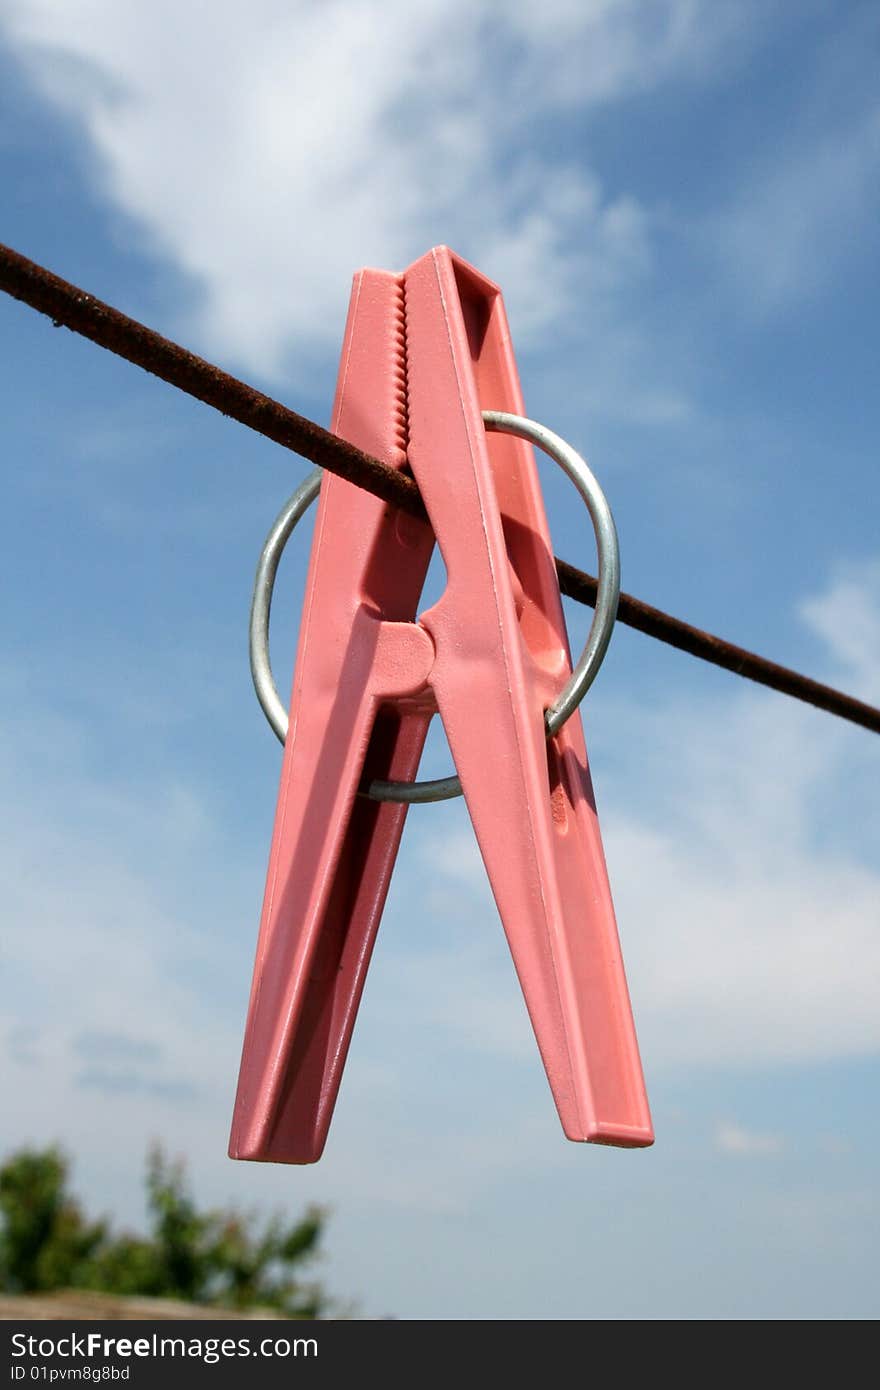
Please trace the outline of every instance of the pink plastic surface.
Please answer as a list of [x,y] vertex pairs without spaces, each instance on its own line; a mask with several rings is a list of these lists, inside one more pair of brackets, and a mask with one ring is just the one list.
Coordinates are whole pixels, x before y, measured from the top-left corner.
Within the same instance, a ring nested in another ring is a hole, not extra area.
[[548,743],[542,713],[571,670],[561,604],[531,446],[510,437],[485,433],[482,408],[524,412],[499,289],[445,248],[437,248],[400,275],[364,270],[355,277],[333,415],[333,430],[393,465],[411,464],[448,570],[447,589],[434,607],[413,622],[433,543],[432,530],[330,474],[322,486],[301,628],[278,804],[230,1145],[233,1158],[312,1163],[322,1154],[407,807],[357,796],[364,779],[414,779],[430,717],[440,711],[563,1127],[570,1139],[633,1147],[654,1142],[610,894],[579,714]]

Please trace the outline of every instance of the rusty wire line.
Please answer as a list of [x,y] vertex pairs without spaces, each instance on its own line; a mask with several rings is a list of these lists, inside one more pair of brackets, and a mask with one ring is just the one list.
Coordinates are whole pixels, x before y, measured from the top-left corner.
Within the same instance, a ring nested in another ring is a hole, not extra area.
[[[425,518],[425,510],[415,481],[268,396],[237,379],[7,247],[0,245],[0,289],[52,319],[54,324],[71,329],[299,455],[413,515]],[[669,615],[622,592],[617,617],[624,624],[701,659],[880,734],[880,709],[761,657]],[[594,607],[597,579],[556,558],[561,592],[577,601]]]

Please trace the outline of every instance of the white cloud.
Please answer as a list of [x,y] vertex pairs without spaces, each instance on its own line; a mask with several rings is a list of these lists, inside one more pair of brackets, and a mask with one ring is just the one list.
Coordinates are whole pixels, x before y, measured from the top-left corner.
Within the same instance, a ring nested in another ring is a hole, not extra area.
[[[592,724],[623,751],[615,754],[616,785],[597,789],[609,869],[646,1069],[746,1067],[868,1054],[880,1048],[880,873],[875,859],[864,861],[855,843],[840,835],[841,811],[851,803],[853,763],[880,768],[877,740],[779,696],[733,684],[715,699],[698,703],[679,699],[593,709]],[[460,944],[454,941],[445,960],[432,961],[432,997],[419,1008],[494,1053],[507,1046],[508,1056],[523,1056],[526,1032],[512,976],[499,957],[479,959],[480,991],[487,1013],[466,986],[452,986]],[[876,565],[870,563],[804,606],[850,684],[869,654],[880,620]],[[460,911],[463,896],[477,912],[486,892],[475,852],[459,832],[423,847],[445,892],[446,911]],[[866,814],[878,820],[880,777],[867,773]],[[835,617],[841,610],[855,617],[855,640]],[[445,900],[438,884],[431,899],[438,912]]]
[[[50,781],[46,800],[27,796],[29,743],[21,745],[21,759],[4,760],[8,783],[15,791],[2,806],[3,835],[0,850],[6,930],[4,951],[6,975],[13,987],[7,996],[7,1028],[10,1041],[20,1038],[25,1020],[32,1030],[27,1049],[51,1060],[64,1084],[72,1086],[88,1061],[75,1041],[99,1034],[117,1038],[115,1063],[122,1045],[141,1052],[140,1077],[158,1086],[178,1081],[196,1089],[210,1075],[220,1025],[215,1003],[184,980],[200,969],[210,979],[214,947],[184,909],[176,913],[162,873],[211,838],[195,830],[188,798],[178,798],[174,789],[154,807],[158,824],[151,825],[150,808],[136,792],[108,794],[85,779],[60,777],[54,786],[61,804],[53,808]],[[132,1055],[118,1071],[131,1072]]]
[[755,1157],[771,1157],[781,1154],[785,1147],[785,1142],[779,1135],[754,1132],[732,1122],[724,1122],[717,1125],[714,1137],[715,1146],[720,1152],[736,1156]]
[[841,734],[824,718],[765,694],[733,694],[709,708],[667,709],[642,725],[638,741],[664,741],[668,789],[650,796],[651,817],[618,808],[608,825],[608,858],[619,887],[617,898],[647,1057],[685,1065],[736,1065],[807,1060],[871,1052],[880,1045],[876,984],[880,978],[880,874],[840,846],[834,806],[846,776],[848,739],[871,736]]
[[414,6],[401,0],[336,0],[322,5],[256,0],[244,9],[228,0],[182,5],[168,0],[11,0],[3,21],[10,41],[45,94],[80,121],[99,159],[104,193],[141,231],[151,248],[186,274],[198,290],[198,312],[189,328],[212,352],[278,374],[282,367],[306,375],[318,352],[339,343],[351,273],[363,263],[399,267],[438,242],[448,242],[502,282],[520,345],[571,314],[574,301],[598,330],[610,302],[639,284],[651,264],[647,214],[633,196],[606,196],[580,142],[539,128],[556,110],[621,100],[674,76],[702,77],[715,61],[727,61],[748,27],[741,5],[706,5],[702,0],[663,0],[649,8],[632,0],[552,1],[534,10],[493,0],[434,0]]
[[869,702],[880,702],[880,559],[850,563],[842,568],[827,592],[804,601],[800,608],[801,616],[827,645],[840,669],[847,674],[852,692]]

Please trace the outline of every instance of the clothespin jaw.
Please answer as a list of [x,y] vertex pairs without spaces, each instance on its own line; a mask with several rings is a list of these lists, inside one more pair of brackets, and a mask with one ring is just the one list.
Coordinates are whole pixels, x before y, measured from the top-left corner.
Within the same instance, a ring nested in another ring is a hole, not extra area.
[[[335,431],[396,467],[410,463],[432,525],[392,512],[376,498],[328,475],[323,485],[307,584],[277,812],[230,1148],[233,1157],[309,1163],[322,1152],[407,808],[358,794],[371,778],[413,780],[430,718],[439,709],[565,1133],[572,1139],[641,1147],[653,1139],[579,716],[547,740],[543,714],[570,672],[570,660],[556,574],[530,445],[485,431],[484,408],[522,414],[522,400],[499,288],[445,248],[437,248],[398,276],[367,270],[355,277],[333,417]],[[447,590],[431,609],[413,622],[435,534],[447,569]]]
[[[382,501],[328,473],[323,479],[308,571],[278,801],[230,1145],[231,1157],[283,1162],[313,1163],[321,1156],[407,810],[406,805],[373,801],[357,794],[362,778],[414,779],[431,715],[381,702],[381,688],[395,681],[382,667],[397,657],[382,640],[385,614],[424,662],[414,682],[427,673],[433,653],[428,636],[412,622],[435,540],[430,525],[390,509]],[[406,347],[402,276],[365,270],[355,275],[332,415],[332,430],[394,467],[406,463]]]

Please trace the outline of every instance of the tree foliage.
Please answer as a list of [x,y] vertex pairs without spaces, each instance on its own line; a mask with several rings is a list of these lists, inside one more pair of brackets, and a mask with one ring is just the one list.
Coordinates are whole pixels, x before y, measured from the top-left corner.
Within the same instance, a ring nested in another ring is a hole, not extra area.
[[279,1216],[262,1221],[234,1210],[199,1210],[189,1193],[182,1164],[168,1161],[158,1147],[149,1152],[146,1175],[148,1231],[144,1236],[113,1232],[106,1220],[91,1221],[68,1190],[69,1166],[65,1156],[56,1146],[42,1150],[24,1149],[10,1156],[0,1168],[0,1287],[9,1294],[67,1288],[180,1299],[195,1303],[241,1310],[256,1307],[270,1308],[292,1318],[319,1317],[327,1305],[319,1286],[300,1282],[299,1269],[317,1253],[325,1219],[321,1209],[311,1208],[292,1225]]

